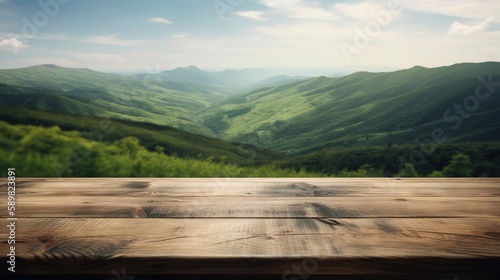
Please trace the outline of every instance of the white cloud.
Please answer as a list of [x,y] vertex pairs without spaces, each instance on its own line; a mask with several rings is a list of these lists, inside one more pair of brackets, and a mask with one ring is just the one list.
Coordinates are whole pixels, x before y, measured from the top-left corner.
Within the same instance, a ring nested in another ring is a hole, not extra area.
[[156,18],[152,18],[147,21],[151,22],[156,23],[168,24],[172,24],[173,22],[167,19],[159,17],[154,17]]
[[[71,60],[70,67],[84,67],[101,70],[124,70],[143,69],[148,65],[160,64],[163,69],[192,64],[204,68],[230,68],[273,67],[292,68],[297,67],[324,68],[347,67],[369,70],[371,65],[399,68],[407,68],[417,64],[430,67],[468,61],[500,60],[500,31],[496,31],[500,17],[490,18],[500,13],[499,0],[400,0],[404,11],[391,18],[402,17],[402,20],[395,21],[375,35],[367,35],[368,23],[374,20],[372,12],[381,12],[393,0],[337,0],[255,0],[265,5],[261,8],[232,7],[232,17],[250,18],[245,25],[226,32],[204,32],[203,26],[197,26],[199,32],[177,29],[162,36],[152,30],[147,30],[138,38],[127,37],[125,33],[93,34],[98,36],[87,38],[78,34],[36,34],[35,39],[46,39],[43,45],[38,46],[38,40],[29,41],[28,54],[37,47],[44,47],[51,43],[48,39],[54,40],[52,48],[41,49],[45,55],[33,64],[52,63],[67,66]],[[359,52],[352,56],[352,62],[347,62],[339,46],[344,43],[357,47],[362,31],[369,40],[366,47],[359,47]],[[3,42],[2,38],[15,38],[28,44],[21,34],[15,36],[0,32],[0,41],[5,45],[2,49],[14,50],[10,43]],[[144,17],[143,24],[155,27],[147,21],[163,24],[172,24],[168,19]],[[0,66],[14,58],[16,63],[25,61],[18,56],[9,56],[6,50],[0,60]],[[175,27],[175,25],[165,26],[156,24],[156,27]],[[79,50],[74,49],[75,43],[80,43]],[[96,44],[81,46],[81,42]],[[60,50],[75,51],[61,54]],[[216,21],[223,27],[227,23]],[[137,47],[117,47],[113,46],[141,46]],[[85,32],[94,32],[90,29]]]
[[20,50],[28,47],[29,46],[20,41],[16,38],[11,38],[9,39],[4,39],[0,40],[0,49],[5,50],[11,51],[14,53],[18,53],[19,51]]
[[[403,5],[405,10],[411,10],[420,12],[444,15],[449,16],[477,19],[481,20],[500,14],[500,5],[498,4],[498,0],[483,0],[479,1],[463,0],[442,0],[438,1],[434,0],[416,0],[406,1],[402,0]],[[494,21],[499,22],[500,18],[499,18]]]
[[291,18],[305,20],[331,20],[339,18],[334,11],[324,8],[320,7],[318,3],[314,1],[294,0],[261,0],[262,4],[284,15]]
[[263,21],[267,19],[263,16],[265,12],[261,11],[241,11],[239,12],[235,12],[236,15],[243,17],[260,21]]
[[132,46],[145,45],[150,44],[150,42],[145,40],[130,40],[120,39],[115,35],[111,35],[107,36],[97,36],[89,37],[83,40],[84,42],[92,44],[114,45],[117,46]]
[[460,36],[476,34],[480,33],[486,30],[490,26],[494,19],[495,18],[491,17],[478,24],[474,25],[467,25],[457,22],[453,22],[455,23],[451,24],[450,29],[448,33],[448,35],[455,36]]

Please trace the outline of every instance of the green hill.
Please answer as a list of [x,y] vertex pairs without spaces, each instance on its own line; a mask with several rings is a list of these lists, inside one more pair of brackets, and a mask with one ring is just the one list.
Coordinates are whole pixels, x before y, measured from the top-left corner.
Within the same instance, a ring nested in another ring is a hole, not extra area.
[[[360,72],[340,78],[319,77],[305,81],[297,81],[274,87],[263,88],[249,93],[228,98],[221,103],[202,112],[198,117],[206,126],[225,139],[259,145],[278,151],[293,154],[302,154],[328,147],[346,147],[353,146],[386,145],[390,143],[412,143],[417,139],[423,140],[430,138],[433,131],[438,128],[442,129],[449,142],[478,141],[500,141],[500,95],[492,94],[485,100],[474,99],[476,87],[481,84],[478,77],[500,81],[500,63],[494,62],[485,63],[467,63],[435,68],[414,67],[410,69],[387,73],[376,73]],[[462,104],[478,100],[477,108],[464,117],[453,111],[455,104]]]
[[65,68],[52,65],[44,65],[25,68],[8,70],[0,70],[0,103],[43,109],[49,111],[69,113],[80,115],[148,122],[182,128],[191,131],[204,134],[210,134],[210,131],[193,120],[193,114],[197,111],[205,108],[222,98],[222,94],[206,92],[201,93],[188,87],[181,88],[178,84],[171,84],[149,77],[141,77],[102,73],[86,69]]
[[[468,164],[467,172],[459,172],[461,176],[498,176],[500,157],[500,101],[498,85],[500,81],[500,62],[466,63],[436,68],[417,67],[388,73],[359,72],[343,77],[320,77],[309,79],[302,77],[277,76],[260,79],[268,73],[258,70],[231,70],[214,73],[203,71],[193,66],[159,73],[127,76],[47,65],[0,71],[0,125],[5,129],[1,137],[3,164],[22,164],[25,172],[37,176],[54,176],[52,163],[64,161],[69,147],[78,146],[86,153],[81,164],[67,176],[367,176],[456,176],[452,162],[459,159]],[[426,157],[420,163],[411,158],[416,150]],[[236,92],[255,87],[260,87],[242,94]],[[419,141],[427,146],[418,146]]]
[[149,123],[139,123],[125,120],[103,119],[92,117],[85,117],[62,113],[56,113],[33,109],[0,105],[0,119],[12,125],[34,125],[48,127],[58,126],[65,131],[79,131],[82,135],[90,140],[102,142],[113,142],[130,136],[139,139],[141,145],[151,151],[161,150],[168,155],[173,155],[183,158],[191,158],[229,163],[239,165],[256,165],[273,161],[285,157],[277,153],[242,144],[232,144],[218,139],[202,136],[166,126]]
[[[321,174],[279,168],[274,165],[250,166],[240,166],[224,162],[216,162],[210,159],[202,159],[182,158],[175,155],[165,155],[160,148],[150,152],[142,146],[139,139],[130,136],[111,142],[106,142],[85,138],[85,132],[61,130],[58,126],[47,127],[28,125],[13,125],[0,120],[0,128],[3,132],[0,136],[0,168],[5,169],[15,167],[18,175],[33,177],[174,177],[296,177],[321,176]],[[4,172],[3,176],[7,176]]]
[[[494,93],[485,100],[473,99],[480,77],[487,80],[500,81],[500,63],[495,62],[465,63],[436,68],[415,67],[400,71],[380,73],[359,72],[347,76],[331,78],[323,76],[311,79],[290,81],[288,76],[262,78],[275,72],[255,69],[235,71],[207,72],[193,66],[175,69],[156,74],[133,75],[129,76],[96,72],[88,69],[77,69],[46,65],[10,70],[0,70],[0,104],[36,108],[53,112],[143,123],[137,126],[146,127],[145,123],[177,128],[194,133],[223,139],[232,142],[245,143],[289,154],[304,154],[331,147],[350,147],[413,143],[432,138],[433,131],[440,129],[450,143],[468,141],[498,141],[500,133],[500,97]],[[478,106],[471,112],[459,112],[455,107],[469,101],[468,108]],[[240,84],[242,88],[251,88],[257,86],[265,86],[243,94],[234,94]]]

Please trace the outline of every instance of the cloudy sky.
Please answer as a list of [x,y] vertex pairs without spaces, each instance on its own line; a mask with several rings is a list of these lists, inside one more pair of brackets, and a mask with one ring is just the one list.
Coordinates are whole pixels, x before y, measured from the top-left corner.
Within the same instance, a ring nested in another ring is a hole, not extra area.
[[500,61],[500,2],[495,0],[318,0],[117,0],[0,0],[0,68],[15,68],[40,64],[54,64],[70,67],[84,67],[102,71],[114,71],[157,72],[181,66],[195,65],[203,69],[249,68],[264,67],[303,69],[400,69],[419,65],[431,67],[463,62]]

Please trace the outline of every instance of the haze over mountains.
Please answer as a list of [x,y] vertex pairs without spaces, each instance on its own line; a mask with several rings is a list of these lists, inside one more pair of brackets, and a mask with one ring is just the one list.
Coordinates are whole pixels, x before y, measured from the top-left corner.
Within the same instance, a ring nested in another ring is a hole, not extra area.
[[[274,70],[231,70],[219,72],[208,72],[192,66],[154,74],[124,75],[102,73],[86,69],[65,68],[52,65],[44,65],[12,70],[0,70],[0,103],[41,109],[46,111],[145,122],[175,127],[190,132],[220,138],[228,141],[254,144],[279,152],[291,154],[303,154],[324,148],[348,146],[387,145],[399,143],[412,143],[417,139],[428,139],[436,128],[443,129],[449,142],[475,141],[498,141],[500,133],[500,98],[495,90],[500,80],[500,62],[480,63],[465,63],[436,68],[415,67],[399,71],[380,73],[359,72],[341,77],[312,77],[280,75]],[[483,98],[474,97],[478,85],[483,85]],[[455,104],[462,105],[463,109],[456,109]],[[485,98],[488,89],[492,92]]]
[[[500,81],[500,63],[492,62],[477,64],[459,64],[447,67],[429,69],[417,66],[410,69],[386,73],[376,73],[360,72],[340,78],[321,77],[284,84],[280,86],[263,88],[246,94],[229,98],[202,113],[204,124],[224,138],[234,141],[256,143],[278,151],[296,154],[331,146],[372,145],[385,145],[389,143],[410,143],[419,138],[429,138],[432,131],[436,128],[446,129],[448,141],[489,140],[498,140],[500,135],[500,97],[493,93],[485,100],[478,100],[475,96],[476,89],[481,83],[478,76],[485,80]],[[460,110],[455,109],[455,103],[472,110],[464,115],[460,115]]]
[[226,70],[217,72],[204,71],[193,65],[186,67],[179,67],[175,69],[157,73],[139,74],[135,76],[141,77],[146,84],[151,80],[159,82],[168,82],[168,86],[178,86],[182,89],[196,90],[200,92],[217,92],[225,96],[232,95],[236,93],[243,93],[248,90],[263,85],[274,85],[288,81],[292,81],[302,79],[312,78],[312,76],[295,75],[291,76],[282,74],[283,72],[292,73],[301,73],[300,71],[260,69]]

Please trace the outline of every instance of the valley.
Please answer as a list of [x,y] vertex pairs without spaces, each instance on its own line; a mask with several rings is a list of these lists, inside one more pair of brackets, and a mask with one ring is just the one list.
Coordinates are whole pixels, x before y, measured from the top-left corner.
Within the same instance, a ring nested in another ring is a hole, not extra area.
[[445,129],[450,142],[477,140],[489,141],[498,140],[500,113],[500,96],[493,94],[489,95],[488,100],[478,101],[477,109],[457,127],[457,118],[462,118],[456,110],[448,111],[457,104],[461,104],[470,96],[474,96],[476,89],[481,83],[478,77],[488,77],[494,81],[500,81],[500,63],[486,63],[481,65],[471,64],[462,64],[433,69],[419,67],[388,73],[366,73],[361,72],[338,78],[320,77],[257,90],[246,94],[230,98],[202,113],[206,125],[226,139],[242,142],[249,142],[289,154],[301,154],[328,147],[342,147],[410,143],[415,140],[429,137],[432,131],[437,128]]
[[[183,67],[154,74],[123,75],[97,72],[89,69],[66,68],[53,65],[42,65],[18,69],[0,70],[0,91],[1,119],[12,125],[41,125],[46,127],[57,126],[66,131],[83,131],[98,126],[100,119],[113,121],[115,130],[106,141],[110,143],[130,136],[138,139],[141,146],[150,151],[161,150],[165,155],[246,166],[256,166],[269,164],[298,171],[302,169],[320,174],[331,175],[359,170],[365,163],[378,170],[371,175],[382,176],[388,172],[393,175],[402,171],[397,156],[409,158],[407,154],[426,145],[444,147],[439,160],[435,160],[431,152],[428,161],[434,163],[427,167],[416,167],[420,175],[429,175],[437,168],[444,168],[456,152],[468,154],[474,162],[475,176],[493,173],[490,166],[499,156],[496,143],[500,140],[500,98],[495,91],[500,80],[500,62],[479,63],[464,63],[435,68],[414,67],[399,71],[375,73],[360,72],[338,77],[316,77],[281,75],[275,70],[253,69],[212,72],[201,70],[195,66]],[[342,157],[339,153],[366,148],[383,153],[381,148],[403,147],[382,165],[368,155],[357,162],[325,168],[334,157]],[[473,146],[488,143],[487,153],[479,155],[460,146],[466,142]],[[483,91],[476,94],[478,87]]]

